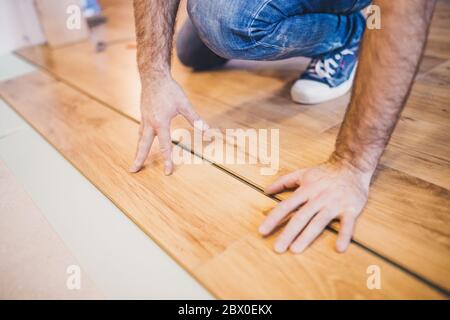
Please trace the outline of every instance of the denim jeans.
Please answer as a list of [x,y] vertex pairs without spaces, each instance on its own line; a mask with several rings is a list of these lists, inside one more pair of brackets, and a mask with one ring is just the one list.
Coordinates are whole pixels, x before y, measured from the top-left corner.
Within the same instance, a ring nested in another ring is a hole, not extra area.
[[358,45],[363,35],[365,27],[365,20],[360,11],[372,2],[369,0],[189,0],[188,5],[189,16],[203,42],[214,52],[221,57],[228,59],[263,60],[277,60],[297,56],[314,57],[353,46]]

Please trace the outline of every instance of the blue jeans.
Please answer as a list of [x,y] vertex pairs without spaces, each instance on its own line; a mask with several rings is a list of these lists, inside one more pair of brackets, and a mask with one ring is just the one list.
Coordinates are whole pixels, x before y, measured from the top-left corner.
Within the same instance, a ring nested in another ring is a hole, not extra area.
[[263,60],[277,60],[297,56],[314,57],[359,44],[363,35],[365,27],[365,20],[360,11],[372,2],[369,0],[189,0],[188,5],[189,15],[202,41],[218,56],[228,59]]

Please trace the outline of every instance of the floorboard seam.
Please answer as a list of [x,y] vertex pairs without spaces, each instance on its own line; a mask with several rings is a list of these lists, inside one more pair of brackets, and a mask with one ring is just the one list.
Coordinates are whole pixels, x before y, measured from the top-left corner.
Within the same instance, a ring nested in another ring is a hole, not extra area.
[[421,78],[429,74],[435,70],[436,69],[440,68],[444,65],[448,63],[450,60],[446,60],[442,62],[435,66],[423,73],[419,75],[418,74],[416,78],[420,80],[420,78]]

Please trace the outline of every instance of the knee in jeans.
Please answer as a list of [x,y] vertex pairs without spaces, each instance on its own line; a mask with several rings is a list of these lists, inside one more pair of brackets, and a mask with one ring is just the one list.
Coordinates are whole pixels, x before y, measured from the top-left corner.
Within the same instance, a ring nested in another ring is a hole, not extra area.
[[247,48],[251,45],[252,41],[249,28],[251,16],[245,16],[242,11],[242,6],[246,4],[246,1],[214,0],[188,0],[188,9],[189,15],[199,34],[203,42],[213,51],[218,55],[224,58],[231,59],[237,59],[242,58]]

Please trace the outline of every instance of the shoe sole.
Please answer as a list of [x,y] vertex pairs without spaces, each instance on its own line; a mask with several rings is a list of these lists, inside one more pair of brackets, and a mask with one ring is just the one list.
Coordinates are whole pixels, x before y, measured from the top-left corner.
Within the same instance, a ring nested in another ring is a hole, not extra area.
[[335,99],[344,95],[350,91],[353,85],[354,80],[357,68],[357,64],[352,73],[350,79],[339,86],[335,88],[331,88],[329,94],[325,95],[319,95],[316,97],[306,97],[301,94],[300,90],[297,89],[297,82],[292,86],[291,91],[291,97],[294,102],[301,104],[311,105],[323,103],[331,100]]

